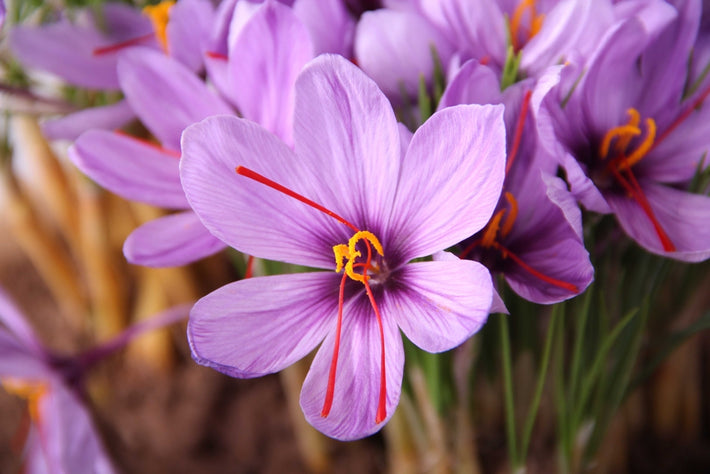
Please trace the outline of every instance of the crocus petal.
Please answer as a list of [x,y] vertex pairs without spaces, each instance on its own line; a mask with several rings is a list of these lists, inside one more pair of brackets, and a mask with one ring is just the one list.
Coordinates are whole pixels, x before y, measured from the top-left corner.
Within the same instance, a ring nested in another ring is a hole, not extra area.
[[608,202],[594,183],[586,174],[581,166],[569,153],[565,153],[561,164],[565,171],[567,180],[569,184],[570,191],[581,204],[588,210],[603,214],[607,214],[611,212]]
[[474,60],[470,60],[464,64],[447,86],[442,96],[438,106],[439,110],[451,106],[461,104],[492,104],[501,103],[502,99],[499,80],[493,70],[481,64]]
[[320,175],[321,183],[317,190],[320,203],[361,228],[372,230],[372,226],[381,226],[391,206],[399,173],[400,155],[400,136],[392,107],[375,83],[353,64],[338,55],[321,55],[306,66],[296,82],[296,111],[294,129],[295,149],[301,160],[308,163],[313,176]]
[[402,284],[398,291],[387,292],[381,310],[385,314],[393,316],[404,333],[414,344],[428,352],[440,352],[448,350],[459,345],[480,329],[486,320],[493,300],[493,289],[491,276],[488,270],[480,263],[467,260],[412,263],[402,268],[397,278]]
[[69,156],[76,166],[95,181],[105,188],[127,199],[139,201],[162,207],[181,209],[187,208],[188,204],[179,179],[179,155],[163,150],[158,147],[137,140],[129,136],[101,130],[92,130],[83,134],[69,150]]
[[135,113],[165,147],[179,151],[181,132],[189,125],[211,115],[234,113],[229,107],[207,88],[199,78],[179,62],[157,51],[141,48],[135,48],[124,53],[118,63],[118,73],[122,90]]
[[60,118],[47,121],[42,124],[42,129],[45,136],[51,140],[58,139],[75,140],[84,132],[91,129],[113,130],[123,126],[135,118],[135,114],[127,101],[122,100],[116,103],[106,106],[96,107],[85,109]]
[[233,95],[237,106],[243,117],[255,121],[284,140],[287,144],[292,144],[293,125],[294,87],[296,77],[303,67],[313,56],[313,48],[308,31],[304,25],[290,8],[275,2],[265,2],[246,24],[230,51],[229,60],[229,75],[233,82]]
[[156,219],[143,225],[131,233],[124,243],[123,252],[129,262],[140,265],[152,267],[164,267],[184,265],[216,253],[225,247],[223,242],[211,235],[192,211],[174,214]]
[[389,97],[399,97],[403,90],[410,97],[416,97],[421,74],[428,82],[433,75],[435,65],[431,47],[435,48],[443,64],[447,64],[452,48],[447,39],[432,25],[419,15],[410,11],[397,11],[382,9],[364,13],[357,25],[355,40],[355,53],[357,64],[373,79]]
[[168,46],[168,53],[192,71],[197,72],[202,69],[203,61],[203,54],[206,50],[212,25],[214,24],[214,10],[210,0],[181,0],[172,7],[169,14],[169,20],[166,31]]
[[[509,259],[505,272],[506,281],[516,293],[527,300],[540,304],[552,304],[571,298],[584,291],[592,281],[594,273],[588,254],[580,240],[574,235],[570,238],[564,238],[565,234],[561,232],[559,237],[551,234],[548,239],[542,239],[532,248],[526,248],[517,255],[526,265],[543,275],[574,287],[577,291],[547,282]],[[565,229],[567,234],[572,234],[571,229]],[[559,223],[558,228],[566,224]]]
[[10,377],[24,380],[31,379],[41,380],[45,378],[51,371],[46,364],[42,350],[36,347],[35,344],[29,344],[15,335],[0,326],[0,377]]
[[35,333],[27,322],[24,316],[4,290],[0,287],[0,323],[10,330],[13,335],[25,345],[40,353],[41,346]]
[[279,371],[301,359],[314,349],[326,337],[326,331],[334,329],[337,315],[339,275],[331,271],[251,278],[228,284],[199,300],[192,309],[188,326],[188,336],[194,359],[199,363],[213,368],[234,377],[256,377]]
[[294,12],[308,28],[314,47],[314,54],[331,53],[339,54],[347,58],[352,58],[353,43],[355,28],[355,20],[350,14],[345,3],[339,0],[300,0],[293,5]]
[[[17,27],[12,30],[10,40],[13,53],[27,66],[51,72],[76,85],[90,88],[105,89],[118,89],[119,85],[116,73],[117,54],[94,55],[94,49],[152,33],[152,28],[148,19],[135,9],[125,5],[110,3],[103,7],[103,16],[108,34],[100,32],[88,10],[80,13],[74,24],[65,19],[56,23],[38,28]],[[144,44],[154,44],[156,40],[152,39]]]
[[569,191],[565,182],[560,178],[543,174],[542,179],[545,184],[547,197],[559,208],[579,239],[583,240],[582,214],[574,196]]
[[[459,105],[439,111],[423,124],[414,134],[407,154],[403,160],[396,198],[389,221],[387,241],[396,248],[395,252],[408,256],[404,260],[427,255],[455,244],[474,234],[487,223],[498,201],[503,183],[505,162],[505,131],[502,106]],[[441,136],[448,136],[448,140],[441,140]]]
[[320,183],[318,175],[308,175],[298,171],[306,162],[299,162],[293,151],[275,136],[253,122],[233,117],[210,117],[188,128],[183,135],[183,155],[181,161],[181,181],[191,206],[212,234],[231,246],[245,253],[262,258],[330,269],[334,268],[333,246],[347,241],[349,237],[347,227],[313,208],[265,185],[237,174],[235,169],[241,165],[311,199],[317,200],[312,191]]
[[55,382],[41,398],[39,408],[40,416],[39,427],[40,436],[46,457],[49,472],[61,472],[81,474],[109,474],[114,472],[113,468],[87,410],[75,394],[62,384]]
[[673,252],[664,251],[659,237],[651,221],[635,200],[623,195],[613,195],[608,197],[608,201],[624,231],[643,247],[653,253],[689,262],[697,262],[710,258],[710,227],[702,224],[710,222],[710,196],[692,194],[676,189],[650,182],[640,181],[641,186],[658,222],[677,250]]
[[376,423],[380,391],[381,369],[381,336],[378,324],[366,295],[361,293],[344,308],[341,336],[331,410],[326,417],[321,415],[326,395],[330,369],[334,351],[335,331],[331,331],[319,349],[307,375],[301,392],[300,403],[307,420],[317,429],[327,435],[340,440],[352,440],[367,436],[381,429],[395,411],[400,397],[404,360],[403,344],[392,314],[382,314],[385,349],[386,400],[386,417],[382,422]]

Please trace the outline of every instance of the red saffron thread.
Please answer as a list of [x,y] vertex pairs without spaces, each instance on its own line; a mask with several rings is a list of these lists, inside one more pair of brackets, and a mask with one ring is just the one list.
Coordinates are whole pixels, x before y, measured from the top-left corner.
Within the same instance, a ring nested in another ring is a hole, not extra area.
[[505,171],[507,175],[516,157],[520,145],[526,117],[528,111],[530,98],[531,98],[531,90],[527,90],[524,96],[519,117],[517,121],[516,126],[513,143],[508,158]]
[[144,35],[143,35],[123,41],[111,44],[103,47],[95,48],[92,52],[93,56],[97,56],[115,52],[128,47],[136,45],[149,40],[155,36],[155,33],[149,33]]
[[579,293],[579,289],[576,285],[550,277],[540,272],[527,264],[519,257],[508,249],[495,241],[494,246],[499,250],[500,250],[504,257],[509,257],[517,264],[526,271],[541,280],[552,285],[575,293]]
[[260,174],[242,166],[237,166],[236,170],[237,174],[241,175],[266,185],[274,189],[298,200],[334,218],[347,226],[355,232],[360,230],[345,219],[333,212],[298,193],[289,189],[284,186],[269,179]]
[[254,260],[255,260],[254,256],[250,255],[247,260],[247,264],[244,276],[244,280],[252,277],[253,273]]
[[332,405],[334,395],[335,381],[340,343],[344,298],[344,289],[347,278],[347,275],[344,271],[339,288],[338,312],[335,341],[334,344],[333,355],[329,372],[329,376],[327,386],[326,395],[321,413],[321,417],[326,417],[329,415]]
[[710,94],[710,87],[708,87],[691,105],[678,116],[670,126],[666,128],[662,134],[656,139],[649,152],[659,145],[664,140],[686,119],[690,116],[693,111],[697,109]]
[[228,61],[228,56],[224,54],[212,51],[209,51],[205,53],[206,56],[210,58],[215,59],[226,61]]
[[179,159],[181,157],[181,153],[175,150],[167,149],[155,143],[148,140],[142,139],[129,134],[121,130],[115,130],[114,133],[115,133],[139,143],[142,145],[150,147],[162,153],[171,157]]

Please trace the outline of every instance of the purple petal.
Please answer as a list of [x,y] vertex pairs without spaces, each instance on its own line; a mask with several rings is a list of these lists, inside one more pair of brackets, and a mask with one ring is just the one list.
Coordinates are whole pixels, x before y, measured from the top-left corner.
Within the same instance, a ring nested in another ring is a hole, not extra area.
[[20,341],[29,348],[38,354],[44,352],[41,345],[34,331],[27,322],[24,315],[14,303],[4,289],[0,288],[0,323],[8,329]]
[[47,121],[43,123],[42,130],[45,136],[51,140],[60,139],[75,140],[84,132],[91,129],[113,130],[123,126],[135,118],[135,114],[126,100],[122,100],[116,103],[106,106],[95,107],[82,110],[60,118]]
[[[37,28],[17,27],[12,30],[10,41],[13,52],[24,65],[51,72],[76,85],[90,88],[105,89],[118,89],[119,85],[116,73],[116,65],[117,57],[116,53],[94,54],[94,49],[152,33],[152,28],[148,19],[138,11],[125,5],[111,4],[105,6],[103,12],[108,33],[104,35],[95,25],[93,19],[87,10],[80,13],[74,24],[65,19],[56,23]],[[156,44],[152,38],[144,44]]]
[[82,171],[103,187],[127,199],[148,203],[160,207],[183,209],[189,207],[179,179],[179,155],[142,142],[129,136],[101,130],[92,130],[83,134],[69,150],[69,155],[74,164]]
[[480,263],[466,260],[412,263],[403,267],[397,278],[404,290],[387,292],[381,311],[394,317],[404,333],[414,344],[428,352],[442,352],[456,347],[480,329],[487,319],[493,298],[493,290],[491,276],[488,270]]
[[437,112],[416,131],[402,165],[396,198],[390,218],[389,233],[385,239],[393,244],[397,252],[407,256],[404,260],[428,255],[458,243],[481,229],[488,221],[498,201],[503,183],[505,162],[505,131],[502,106],[458,105]]
[[547,197],[559,208],[581,242],[583,239],[583,232],[581,211],[574,197],[567,187],[567,184],[560,178],[543,174],[542,179],[545,184]]
[[452,49],[447,39],[432,25],[422,17],[410,11],[397,11],[382,9],[364,13],[357,25],[355,40],[355,54],[358,65],[371,77],[375,80],[385,94],[391,97],[399,97],[403,89],[410,98],[417,97],[420,75],[429,81],[433,75],[434,65],[431,47],[435,48],[443,64],[447,64]]
[[643,247],[653,253],[689,262],[697,262],[710,258],[710,227],[704,224],[710,221],[710,196],[692,194],[676,189],[646,181],[639,181],[656,219],[675,247],[676,251],[670,252],[664,250],[660,238],[649,217],[634,200],[623,195],[613,195],[608,197],[608,201],[624,231]]
[[74,393],[60,383],[54,383],[40,401],[39,409],[40,413],[39,430],[43,449],[50,472],[63,472],[81,474],[109,474],[114,472],[113,468],[87,410]]
[[568,184],[569,182],[570,191],[581,204],[588,210],[604,214],[611,213],[607,200],[601,193],[594,183],[586,174],[579,163],[569,154],[565,153],[561,164],[565,171]]
[[291,9],[278,3],[265,2],[244,26],[237,40],[230,50],[229,61],[229,75],[232,80],[233,98],[243,117],[258,123],[284,140],[287,144],[292,144],[293,125],[294,89],[295,80],[302,68],[313,56],[313,48],[308,31]]
[[565,60],[568,52],[574,50],[584,57],[590,56],[602,37],[614,20],[614,15],[611,2],[601,1],[575,0],[559,1],[545,16],[541,30],[533,37],[529,41],[522,50],[521,69],[530,75],[539,75],[545,68]]
[[229,245],[245,253],[262,258],[330,269],[334,268],[333,246],[349,239],[347,227],[313,208],[266,185],[237,174],[235,169],[241,165],[311,199],[317,199],[312,190],[320,184],[320,177],[315,173],[310,175],[302,171],[305,161],[298,159],[291,149],[263,128],[252,122],[234,117],[212,117],[188,128],[183,135],[183,156],[181,160],[181,180],[190,204],[208,229],[217,237]]
[[335,330],[330,332],[318,351],[307,375],[301,392],[300,403],[307,420],[318,430],[331,437],[342,440],[351,440],[365,437],[381,429],[393,414],[399,401],[403,373],[404,357],[402,340],[393,315],[382,313],[385,348],[386,399],[386,417],[382,422],[376,423],[380,391],[381,369],[381,334],[371,306],[364,292],[354,298],[344,309],[340,344],[331,411],[325,418],[321,415],[326,395],[330,368],[334,352]]
[[319,176],[318,196],[320,204],[336,212],[359,228],[372,230],[372,226],[381,226],[390,211],[399,174],[400,154],[400,135],[392,107],[373,81],[354,65],[340,56],[321,55],[306,66],[296,83],[295,149],[300,159],[307,163],[313,176]]
[[339,275],[332,272],[315,272],[252,278],[228,284],[199,300],[191,311],[188,327],[188,336],[194,359],[199,363],[213,368],[234,377],[256,377],[279,371],[306,356],[324,339],[328,330],[333,330],[337,316]]
[[210,0],[181,0],[170,9],[169,20],[166,30],[169,54],[183,64],[190,70],[196,72],[201,70],[203,65],[203,55],[207,48],[209,37],[214,20],[214,9]]
[[315,55],[326,53],[333,53],[341,55],[347,58],[353,58],[353,45],[355,29],[355,20],[350,14],[345,3],[339,0],[300,0],[292,7],[295,13],[307,27],[313,42]]
[[152,267],[164,267],[185,265],[218,252],[225,247],[223,242],[211,235],[192,210],[159,218],[145,224],[132,232],[124,243],[123,252],[129,262],[140,265]]
[[500,82],[493,70],[486,66],[482,65],[473,59],[465,63],[457,73],[455,77],[449,82],[439,104],[439,111],[443,108],[459,104],[496,104],[502,102],[502,96],[500,90]]
[[21,380],[41,380],[46,378],[52,372],[45,360],[43,349],[36,347],[37,343],[33,344],[23,340],[0,326],[0,377],[9,377]]
[[143,48],[135,48],[122,55],[118,65],[118,72],[122,90],[135,113],[164,146],[176,150],[180,150],[180,137],[183,130],[189,125],[199,121],[208,116],[218,114],[233,114],[232,110],[205,86],[198,77],[177,61],[159,52]]

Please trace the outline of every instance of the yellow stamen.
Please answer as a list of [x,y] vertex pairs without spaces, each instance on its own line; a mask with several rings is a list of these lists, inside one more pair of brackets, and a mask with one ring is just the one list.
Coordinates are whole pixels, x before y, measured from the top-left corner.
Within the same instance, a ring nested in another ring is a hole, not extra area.
[[501,220],[505,212],[505,209],[502,209],[495,214],[489,222],[487,226],[483,236],[481,240],[481,245],[486,248],[491,246],[494,244],[500,225]]
[[618,168],[621,171],[628,169],[642,159],[651,148],[654,142],[656,134],[656,126],[655,121],[651,118],[647,118],[645,122],[646,124],[646,135],[641,144],[634,150],[632,154],[625,158],[620,164]]
[[13,394],[28,401],[28,408],[30,416],[33,421],[39,421],[40,411],[39,405],[42,398],[47,392],[47,389],[45,385],[40,383],[31,383],[8,377],[2,378],[2,385],[8,393]]
[[515,198],[511,193],[506,191],[504,195],[509,205],[509,212],[500,230],[500,234],[501,238],[506,237],[511,231],[514,223],[517,217],[518,211],[518,204]]
[[343,259],[347,260],[344,267],[345,273],[352,279],[364,283],[368,277],[366,271],[361,274],[355,273],[354,268],[355,260],[362,255],[360,251],[356,250],[357,243],[361,240],[366,240],[370,242],[380,256],[384,256],[383,247],[375,235],[368,231],[358,231],[348,240],[348,245],[340,244],[333,247],[336,261],[336,273],[340,272],[343,268]]
[[143,8],[142,12],[151,20],[156,37],[163,48],[166,52],[168,51],[167,34],[167,26],[169,19],[169,12],[175,3],[175,1],[165,0],[156,5],[149,5]]
[[536,0],[522,0],[515,9],[509,22],[509,26],[512,46],[516,52],[520,49],[521,45],[518,44],[518,38],[523,16],[527,10],[530,10],[530,27],[527,41],[534,37],[540,30],[542,26],[544,18],[543,14],[538,15],[535,6]]

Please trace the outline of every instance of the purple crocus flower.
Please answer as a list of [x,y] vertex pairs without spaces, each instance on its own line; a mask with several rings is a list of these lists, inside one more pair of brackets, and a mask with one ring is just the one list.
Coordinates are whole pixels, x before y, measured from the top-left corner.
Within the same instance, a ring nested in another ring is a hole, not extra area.
[[0,289],[0,385],[10,392],[27,399],[32,424],[25,447],[25,466],[28,472],[75,473],[110,473],[114,471],[88,413],[74,387],[68,384],[64,373],[52,363],[56,359],[46,351],[19,311],[4,292]]
[[[161,50],[175,58],[196,73],[203,68],[203,55],[206,50],[214,15],[212,4],[207,0],[181,0],[180,2],[164,1],[157,5],[144,8],[142,12],[121,3],[108,3],[102,7],[100,15],[95,9],[81,10],[71,21],[64,17],[57,22],[37,27],[16,27],[10,33],[11,50],[25,66],[50,72],[76,86],[106,90],[117,90],[121,87],[117,67],[118,61],[122,53],[136,47]],[[114,104],[86,109],[60,118],[47,121],[43,126],[44,133],[51,139],[75,139],[84,131],[90,129],[113,129],[124,125],[136,116],[127,102],[120,101]]]
[[538,144],[535,120],[536,105],[552,84],[548,82],[535,83],[530,79],[514,84],[501,93],[495,72],[473,60],[464,65],[453,79],[442,97],[440,108],[465,103],[502,103],[506,105],[505,113],[508,155],[503,193],[491,220],[483,229],[462,243],[460,257],[480,261],[494,273],[502,273],[513,290],[525,299],[542,304],[556,303],[579,294],[591,283],[594,271],[581,239],[581,213],[572,198],[561,208],[548,197],[547,192],[554,192],[565,185],[556,177],[557,163]]
[[463,342],[482,326],[491,306],[493,291],[489,271],[477,262],[460,260],[410,262],[441,251],[479,230],[489,219],[500,194],[504,171],[505,141],[501,106],[457,106],[436,113],[414,134],[404,155],[394,112],[380,90],[359,69],[340,56],[321,55],[306,66],[296,82],[294,150],[256,124],[234,117],[212,117],[184,131],[181,177],[190,204],[208,229],[229,245],[253,256],[328,270],[253,278],[231,283],[199,300],[191,312],[188,335],[195,360],[234,377],[254,377],[279,371],[319,347],[301,392],[301,406],[310,424],[337,439],[355,439],[374,433],[391,417],[399,399],[404,360],[400,330],[419,347],[432,352],[448,350]]
[[132,326],[113,338],[74,357],[58,355],[45,348],[26,321],[25,317],[0,287],[0,385],[7,391],[26,399],[31,423],[25,444],[24,459],[25,472],[34,473],[69,474],[107,474],[115,472],[83,400],[83,378],[86,371],[98,362],[120,349],[145,332],[183,320],[188,311],[186,305],[176,306]]
[[[208,232],[189,208],[178,177],[179,139],[184,128],[210,115],[237,113],[180,62],[154,51],[137,48],[124,54],[117,67],[122,88],[131,107],[162,145],[158,147],[115,133],[95,130],[82,135],[70,151],[70,156],[76,165],[104,187],[129,199],[183,211],[148,223],[136,230],[126,241],[123,251],[130,262],[150,266],[170,266],[186,264],[224,249],[224,244]],[[256,6],[244,25],[229,57],[229,96],[243,117],[257,122],[292,145],[293,87],[297,74],[313,54],[308,31],[291,9],[276,2],[269,1]]]
[[666,3],[667,14],[651,26],[633,18],[621,24],[606,38],[597,55],[581,74],[581,65],[571,64],[562,71],[560,83],[543,101],[541,130],[545,135],[542,141],[558,158],[565,170],[571,192],[587,209],[602,213],[613,213],[626,233],[649,252],[686,261],[700,261],[710,257],[710,226],[704,224],[710,220],[710,197],[688,192],[688,185],[710,147],[710,108],[701,106],[710,92],[707,82],[695,84],[691,91],[687,80],[688,58],[695,41],[700,15],[700,1],[677,1],[675,8]]
[[487,64],[500,74],[509,56],[509,47],[515,55],[520,54],[519,75],[523,77],[539,77],[546,68],[564,61],[571,56],[590,56],[607,30],[620,19],[632,15],[654,17],[654,5],[665,3],[660,0],[637,2],[615,2],[611,0],[444,0],[433,2],[422,0],[409,1],[391,0],[386,2],[387,8],[365,13],[358,24],[356,32],[355,51],[357,62],[390,97],[398,97],[403,89],[412,97],[416,97],[421,75],[430,82],[434,69],[431,48],[435,49],[446,70],[455,70],[459,64],[471,59]]
[[230,114],[234,111],[216,95],[196,76],[179,62],[157,51],[141,48],[136,48],[123,54],[118,66],[119,77],[127,102],[162,145],[153,144],[119,133],[100,130],[91,130],[81,135],[69,151],[69,155],[75,165],[102,186],[126,198],[181,211],[144,224],[131,234],[124,245],[124,253],[130,262],[147,266],[169,266],[182,265],[212,254],[224,248],[223,244],[206,230],[189,207],[179,180],[180,136],[185,127],[208,116],[216,114]]

